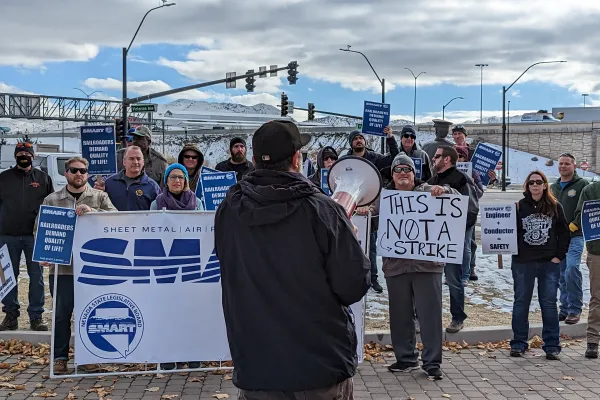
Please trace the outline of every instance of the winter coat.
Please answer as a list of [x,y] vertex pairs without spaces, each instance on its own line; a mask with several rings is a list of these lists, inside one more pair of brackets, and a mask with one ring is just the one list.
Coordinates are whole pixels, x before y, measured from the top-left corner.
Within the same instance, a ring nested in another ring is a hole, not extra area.
[[[399,154],[399,148],[396,139],[393,137],[385,139],[390,150],[390,153],[386,155],[378,153],[372,150],[366,149],[363,157],[375,165],[376,168],[381,171],[383,169],[387,168],[389,169],[393,160],[395,156]],[[352,155],[353,153],[352,148],[345,154]]]
[[109,177],[105,182],[105,190],[114,206],[120,211],[130,211],[149,210],[152,203],[160,192],[158,184],[148,176],[145,172],[134,182],[129,185],[124,178],[125,171],[122,171]]
[[198,147],[194,144],[189,143],[185,145],[178,155],[178,163],[185,166],[183,156],[184,152],[189,151],[194,151],[199,156],[197,166],[195,170],[191,174],[188,170],[189,180],[190,191],[196,192],[197,187],[200,174],[204,161],[204,156]]
[[[168,165],[166,158],[159,152],[150,147],[148,153],[143,153],[144,159],[144,170],[148,177],[155,181],[160,187],[164,186],[163,182],[164,174]],[[123,157],[126,148],[123,148],[117,151],[117,165],[120,170],[124,170],[123,163]]]
[[370,287],[370,262],[363,252],[344,209],[323,193],[301,174],[260,169],[251,173],[231,188],[216,212],[214,230],[216,254],[220,261],[223,310],[234,369],[232,382],[236,387],[247,390],[284,391],[296,392],[332,386],[354,376],[357,364],[355,327],[349,306],[361,300]]
[[[564,209],[567,224],[575,221],[575,212],[582,192],[585,187],[589,185],[588,181],[578,176],[576,173],[568,184],[563,188],[561,188],[560,183],[561,179],[559,177],[550,187],[552,192]],[[571,233],[571,237],[576,236],[582,236],[583,234],[581,230]]]
[[[600,200],[600,182],[593,182],[585,187],[581,192],[578,202],[577,207],[574,213],[574,218],[572,222],[581,230],[582,225],[581,221],[581,217],[583,205],[586,201],[595,200]],[[600,255],[600,240],[595,240],[586,242],[586,248],[589,253],[595,255]]]
[[230,158],[217,164],[215,167],[216,170],[224,172],[236,172],[236,176],[237,182],[240,182],[244,176],[255,170],[252,162],[248,161],[246,163],[238,164],[234,164],[230,162]]
[[327,150],[337,155],[337,153],[333,147],[329,146],[326,146],[319,150],[317,157],[317,167],[315,172],[309,178],[312,182],[320,188],[321,186],[321,170],[324,166],[323,153]]

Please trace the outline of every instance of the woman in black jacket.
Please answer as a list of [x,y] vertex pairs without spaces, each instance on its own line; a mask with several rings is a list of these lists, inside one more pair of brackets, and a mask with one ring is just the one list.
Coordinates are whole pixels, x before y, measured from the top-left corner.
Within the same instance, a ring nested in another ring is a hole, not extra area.
[[512,321],[513,339],[510,343],[511,347],[510,356],[519,357],[528,349],[528,338],[529,328],[528,315],[536,278],[538,282],[538,295],[543,324],[542,337],[544,343],[542,347],[548,360],[558,360],[561,349],[559,323],[557,307],[557,294],[559,285],[560,271],[559,263],[564,259],[568,250],[570,236],[563,208],[550,191],[548,180],[542,172],[536,170],[529,174],[524,185],[524,198],[517,203],[517,211],[518,255],[512,256],[512,272],[514,283],[514,299]]

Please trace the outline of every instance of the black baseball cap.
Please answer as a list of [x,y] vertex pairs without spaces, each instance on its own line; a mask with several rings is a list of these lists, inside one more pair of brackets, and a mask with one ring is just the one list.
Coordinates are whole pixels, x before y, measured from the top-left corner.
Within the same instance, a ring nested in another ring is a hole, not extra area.
[[274,164],[292,156],[304,146],[310,142],[311,138],[309,134],[301,134],[295,124],[286,120],[273,120],[262,125],[254,134],[252,139],[253,155],[256,162],[267,164]]

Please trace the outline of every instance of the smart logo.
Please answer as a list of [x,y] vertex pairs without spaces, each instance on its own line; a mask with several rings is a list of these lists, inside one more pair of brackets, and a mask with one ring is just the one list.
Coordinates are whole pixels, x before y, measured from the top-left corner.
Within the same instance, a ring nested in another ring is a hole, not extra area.
[[142,339],[144,328],[144,323],[141,312],[137,306],[131,299],[124,295],[111,293],[97,297],[84,308],[79,323],[81,341],[89,352],[102,359],[113,360],[126,359],[137,347]]
[[[96,286],[118,285],[129,281],[135,284],[150,284],[152,280],[159,284],[172,284],[177,281],[193,283],[215,283],[220,281],[220,264],[214,248],[203,270],[201,262],[200,239],[174,239],[167,256],[162,239],[136,239],[131,241],[117,238],[98,238],[86,242],[81,248],[80,257],[84,264],[78,279],[80,283]],[[126,256],[126,250],[133,244],[133,257]]]

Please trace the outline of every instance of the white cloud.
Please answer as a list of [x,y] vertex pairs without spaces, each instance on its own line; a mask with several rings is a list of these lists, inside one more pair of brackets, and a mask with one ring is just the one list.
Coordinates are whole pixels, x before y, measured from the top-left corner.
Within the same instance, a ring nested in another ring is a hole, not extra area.
[[518,98],[522,96],[520,96],[520,91],[518,90],[512,90],[510,93],[512,97]]

